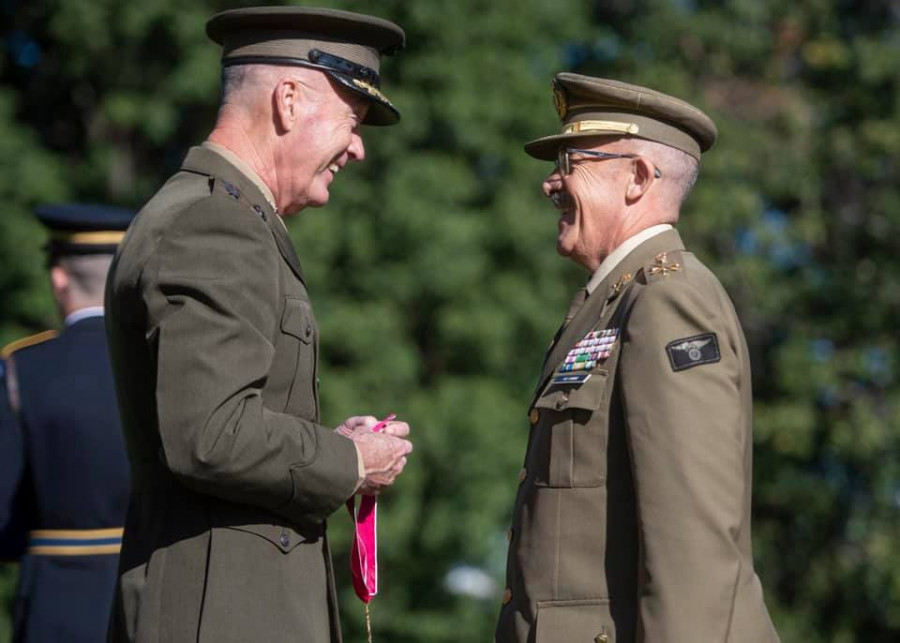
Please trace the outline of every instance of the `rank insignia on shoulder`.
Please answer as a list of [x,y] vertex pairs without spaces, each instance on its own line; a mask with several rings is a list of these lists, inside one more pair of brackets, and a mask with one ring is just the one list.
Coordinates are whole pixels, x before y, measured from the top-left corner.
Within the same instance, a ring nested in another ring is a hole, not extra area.
[[591,377],[591,373],[581,372],[583,373],[572,373],[560,374],[553,377],[551,381],[551,385],[568,384],[583,384]]
[[561,373],[593,369],[599,361],[604,360],[610,356],[616,344],[619,332],[618,328],[591,331],[569,351],[559,371]]
[[719,362],[721,358],[716,333],[706,333],[673,341],[666,345],[666,350],[672,369],[676,372],[688,369],[699,365]]

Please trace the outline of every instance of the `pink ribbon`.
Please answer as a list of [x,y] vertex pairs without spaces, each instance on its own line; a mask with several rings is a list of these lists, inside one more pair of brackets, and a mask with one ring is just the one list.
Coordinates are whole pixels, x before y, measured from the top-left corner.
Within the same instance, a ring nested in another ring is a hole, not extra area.
[[[378,591],[377,540],[377,496],[362,495],[358,509],[355,503],[355,497],[351,497],[346,504],[351,517],[354,521],[355,533],[351,554],[351,569],[354,588],[357,595],[364,603],[368,604]],[[391,414],[372,428],[373,432],[381,432],[388,423],[395,418],[395,414]]]

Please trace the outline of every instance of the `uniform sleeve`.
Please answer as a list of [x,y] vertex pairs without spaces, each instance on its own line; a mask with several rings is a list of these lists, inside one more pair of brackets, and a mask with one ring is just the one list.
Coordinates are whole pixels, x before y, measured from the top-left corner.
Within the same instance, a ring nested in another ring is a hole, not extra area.
[[357,480],[357,457],[354,443],[323,426],[264,408],[262,394],[274,356],[273,336],[278,332],[280,255],[266,224],[227,197],[214,196],[187,210],[159,244],[156,275],[146,279],[145,293],[157,355],[157,404],[160,432],[167,465],[184,484],[206,494],[261,507],[299,522],[319,522],[336,510],[355,491]]
[[10,406],[5,375],[5,363],[0,360],[0,562],[8,562],[18,559],[24,551],[27,538],[27,526],[23,503],[25,463],[25,445],[19,424]]
[[[649,284],[638,297],[627,323],[620,367],[626,422],[630,442],[641,544],[641,568],[639,572],[639,626],[645,641],[724,641],[727,637],[740,566],[736,534],[742,519],[745,496],[745,474],[740,350],[735,331],[736,325],[715,292],[702,293],[680,276]],[[684,368],[689,350],[681,339],[709,340],[714,333],[716,348],[708,345],[693,354],[696,361],[709,361]],[[677,364],[672,363],[666,346],[679,346],[673,354]]]

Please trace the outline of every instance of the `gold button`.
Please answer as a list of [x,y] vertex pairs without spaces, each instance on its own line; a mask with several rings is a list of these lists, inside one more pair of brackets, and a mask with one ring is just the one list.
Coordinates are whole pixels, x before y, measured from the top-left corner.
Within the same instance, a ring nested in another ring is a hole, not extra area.
[[529,419],[532,425],[537,424],[540,418],[540,412],[536,409],[532,409],[529,414]]
[[504,591],[502,602],[505,605],[509,603],[512,597],[512,593],[510,589],[508,588]]
[[512,541],[513,535],[513,529],[509,528],[506,534],[507,541],[510,542]]
[[608,643],[609,638],[604,627],[603,630],[594,637],[594,643]]
[[519,482],[521,483],[525,481],[527,477],[527,469],[523,467],[520,471],[519,476]]

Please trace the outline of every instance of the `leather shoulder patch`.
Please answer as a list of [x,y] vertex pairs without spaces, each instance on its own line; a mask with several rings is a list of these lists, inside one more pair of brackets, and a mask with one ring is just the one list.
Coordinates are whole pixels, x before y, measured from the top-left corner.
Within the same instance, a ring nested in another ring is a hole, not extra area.
[[721,357],[716,334],[712,332],[675,340],[666,345],[666,350],[672,369],[676,372],[686,370],[699,365],[719,362]]

